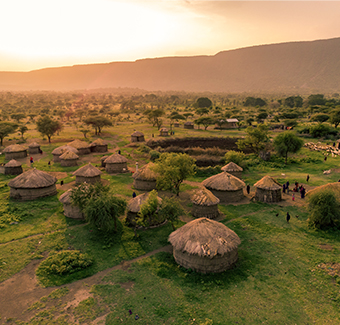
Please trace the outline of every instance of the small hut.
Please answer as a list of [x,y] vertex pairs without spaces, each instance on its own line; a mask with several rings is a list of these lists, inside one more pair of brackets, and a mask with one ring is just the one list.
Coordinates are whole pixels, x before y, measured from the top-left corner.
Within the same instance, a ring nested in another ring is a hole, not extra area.
[[60,162],[60,158],[59,158],[63,153],[67,151],[71,151],[76,154],[78,155],[79,153],[77,149],[71,146],[65,145],[57,148],[52,151],[53,158],[53,162]]
[[41,197],[50,196],[57,194],[56,184],[57,178],[48,174],[48,173],[33,168],[23,173],[11,180],[8,184],[10,188],[10,197],[14,199],[23,200],[33,200]]
[[67,144],[69,146],[71,146],[77,149],[79,153],[77,154],[81,155],[91,154],[90,145],[86,142],[82,141],[78,139],[75,140]]
[[27,157],[27,148],[24,146],[17,144],[13,144],[15,145],[11,145],[5,148],[3,152],[5,153],[5,159],[7,160],[18,159]]
[[222,172],[222,173],[212,176],[203,181],[202,184],[204,186],[214,194],[218,198],[219,198],[221,203],[224,204],[234,203],[239,201],[244,198],[243,188],[246,186],[244,182],[238,178],[226,172]]
[[103,158],[102,156],[100,160],[101,162],[101,167],[104,167],[105,169],[106,163],[105,165],[105,160],[110,156],[103,156]]
[[168,133],[168,129],[166,128],[161,128],[160,131],[160,136],[168,136],[169,134]]
[[4,169],[4,174],[9,175],[18,175],[22,173],[23,173],[22,164],[19,162],[13,159],[7,163],[5,164]]
[[263,202],[268,203],[278,202],[281,201],[281,185],[275,180],[271,177],[270,176],[266,176],[261,179],[261,180],[254,184],[255,189],[256,187],[255,194],[255,200]]
[[106,142],[100,138],[98,138],[90,144],[90,148],[91,152],[107,152],[108,150],[108,146]]
[[231,268],[238,258],[238,246],[241,242],[237,234],[223,224],[213,220],[205,218],[199,218],[188,223],[170,234],[169,241],[173,247],[173,254],[176,262],[182,266],[196,271],[202,273],[219,273]]
[[36,143],[38,142],[34,142],[28,145],[28,152],[30,155],[35,154],[39,154],[41,150],[40,148],[40,144]]
[[60,196],[59,200],[63,205],[64,211],[64,215],[67,217],[75,219],[84,219],[84,215],[78,207],[73,205],[71,199],[71,197],[72,189],[70,189],[64,193]]
[[[150,192],[145,193],[137,196],[129,201],[127,207],[127,212],[126,221],[129,226],[135,226],[136,224],[135,220],[142,204],[149,198]],[[158,224],[163,222],[165,220],[155,220],[154,222],[150,221],[150,226]],[[157,196],[158,205],[160,206],[162,202],[161,198]]]
[[126,172],[128,171],[127,164],[127,158],[117,153],[110,155],[106,160],[104,160],[105,165],[105,169],[107,173],[121,173]]
[[193,204],[192,211],[192,215],[197,218],[205,217],[206,218],[213,219],[219,216],[219,214],[218,205],[220,201],[217,197],[212,194],[212,192],[207,189],[203,187],[194,192],[194,194],[191,199],[191,201]]
[[60,155],[59,157],[61,166],[65,167],[76,166],[78,165],[78,161],[79,157],[78,155],[71,151],[67,151]]
[[180,127],[180,123],[179,122],[175,122],[174,125],[174,127]]
[[194,124],[195,123],[191,122],[188,121],[184,123],[184,129],[194,129]]
[[228,164],[221,168],[221,170],[230,174],[236,177],[241,179],[242,177],[243,168],[232,162],[229,162]]
[[138,190],[149,191],[156,189],[156,181],[157,175],[153,170],[152,172],[151,167],[155,164],[151,162],[138,169],[138,171],[134,173],[132,177],[133,177],[134,181],[133,183],[133,187]]
[[139,131],[135,131],[131,136],[131,142],[144,142],[145,140],[144,135],[143,133]]
[[99,176],[103,173],[100,170],[95,167],[90,163],[80,168],[73,173],[76,177],[76,184],[84,183],[84,182],[92,184],[94,184],[101,181],[101,177]]

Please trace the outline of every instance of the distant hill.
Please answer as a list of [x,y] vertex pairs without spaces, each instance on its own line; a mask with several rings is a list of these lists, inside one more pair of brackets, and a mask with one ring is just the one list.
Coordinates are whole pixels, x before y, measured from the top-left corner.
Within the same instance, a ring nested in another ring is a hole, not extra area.
[[221,52],[213,56],[171,57],[138,60],[134,62],[115,62],[103,64],[80,65],[69,67],[49,68],[27,72],[0,72],[0,90],[48,90],[63,91],[105,88],[137,88],[152,91],[188,91],[235,92],[275,92],[279,91],[310,92],[340,92],[340,38],[307,42],[294,42],[256,46]]

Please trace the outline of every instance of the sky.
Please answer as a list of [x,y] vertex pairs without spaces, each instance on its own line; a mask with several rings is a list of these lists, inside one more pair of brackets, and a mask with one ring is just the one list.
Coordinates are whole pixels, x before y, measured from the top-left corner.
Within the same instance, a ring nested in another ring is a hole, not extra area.
[[146,58],[178,56],[213,55],[221,51],[257,45],[297,41],[307,41],[340,37],[340,1],[207,1],[185,0],[9,0],[2,0],[0,4],[1,19],[0,24],[0,71],[28,71],[48,67],[69,66],[79,64],[104,63],[116,61],[133,61]]

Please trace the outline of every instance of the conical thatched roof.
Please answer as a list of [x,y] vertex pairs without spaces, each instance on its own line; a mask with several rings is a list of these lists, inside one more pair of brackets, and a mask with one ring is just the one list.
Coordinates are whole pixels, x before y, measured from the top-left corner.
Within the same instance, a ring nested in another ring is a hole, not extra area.
[[267,175],[268,176],[263,177],[261,180],[254,184],[255,187],[266,190],[276,190],[281,189],[281,185],[275,180],[271,177]]
[[28,149],[25,146],[17,144],[13,144],[15,145],[11,145],[5,148],[3,152],[7,153],[18,152],[24,151]]
[[135,131],[132,135],[131,133],[131,136],[140,137],[140,136],[144,136],[144,134],[143,133],[139,131]]
[[157,177],[157,174],[152,170],[151,169],[154,165],[155,164],[151,162],[138,169],[138,171],[134,173],[132,177],[137,180],[150,181],[155,181]]
[[243,168],[232,162],[229,163],[220,169],[223,171],[228,172],[242,172],[243,170]]
[[88,148],[91,146],[86,142],[82,141],[78,139],[75,140],[67,144],[69,146],[71,146],[77,149]]
[[128,159],[121,155],[117,153],[110,155],[105,161],[104,159],[104,161],[105,164],[110,163],[108,164],[113,163],[124,163],[128,161]]
[[170,234],[169,241],[172,245],[174,249],[191,254],[197,255],[201,257],[207,257],[212,258],[217,255],[223,256],[226,253],[237,248],[237,247],[241,242],[237,234],[233,231],[221,223],[207,218],[199,218],[188,223]]
[[77,149],[73,147],[68,145],[63,145],[65,146],[61,146],[53,150],[52,153],[54,155],[60,155],[64,153],[66,151],[71,151],[75,153],[75,154],[79,154],[78,150]]
[[108,145],[107,144],[103,139],[99,138],[97,139],[90,144],[91,147],[99,145],[100,146]]
[[9,162],[5,164],[5,167],[20,167],[22,164],[16,160],[14,159],[10,160]]
[[64,204],[71,204],[71,197],[72,189],[69,189],[60,196],[59,201]]
[[330,183],[320,186],[317,187],[311,190],[306,193],[306,196],[309,196],[315,193],[317,193],[321,191],[324,191],[329,190],[333,192],[338,201],[340,201],[340,182],[333,182],[335,183]]
[[241,189],[245,187],[246,186],[244,182],[238,178],[226,172],[223,172],[216,175],[212,176],[208,178],[202,182],[202,185],[209,189],[221,191],[236,191]]
[[219,204],[220,200],[210,191],[204,187],[203,187],[199,189],[195,191],[195,192],[191,199],[192,203],[203,206],[210,206]]
[[88,164],[80,168],[73,173],[73,175],[77,176],[90,177],[94,177],[99,175],[103,173],[102,172],[91,164],[91,163]]
[[168,129],[164,127],[160,129],[160,132],[168,132]]
[[34,168],[23,173],[11,180],[7,185],[13,188],[41,188],[48,187],[56,183],[57,182],[57,178],[48,174],[46,172],[38,170]]
[[[134,213],[138,213],[140,209],[140,207],[148,198],[150,194],[150,192],[146,192],[146,193],[139,195],[129,201],[127,206],[127,210]],[[158,202],[159,206],[162,202],[162,199],[159,197],[157,197]]]
[[79,157],[78,155],[71,151],[67,151],[65,152],[61,155],[59,157],[60,159],[67,160],[71,160],[78,159]]
[[36,143],[38,142],[34,142],[32,143],[31,143],[27,146],[30,148],[36,148],[40,147],[40,144]]

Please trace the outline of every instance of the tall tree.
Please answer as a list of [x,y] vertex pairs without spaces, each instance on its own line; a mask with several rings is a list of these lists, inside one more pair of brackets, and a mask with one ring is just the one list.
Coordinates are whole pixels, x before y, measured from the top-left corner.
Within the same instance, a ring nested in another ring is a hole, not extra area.
[[287,164],[288,152],[294,153],[300,150],[303,145],[303,140],[299,138],[293,133],[288,131],[280,134],[274,139],[274,145],[275,149],[279,155],[285,157],[285,163]]
[[332,124],[334,124],[334,127],[337,128],[337,127],[340,123],[340,109],[335,109],[337,110],[332,111],[330,115],[330,120],[328,121]]
[[195,124],[199,125],[203,125],[205,129],[206,130],[208,126],[214,124],[215,120],[210,117],[203,117],[203,116],[199,118],[194,121]]
[[16,123],[8,122],[0,122],[0,145],[3,146],[3,139],[9,135],[15,132],[18,126]]
[[269,141],[268,132],[269,132],[268,128],[265,124],[261,124],[256,127],[257,128],[249,127],[246,130],[247,136],[243,139],[238,140],[236,143],[239,149],[242,150],[247,149],[245,148],[250,148],[258,155],[260,151],[264,149],[268,143]]
[[62,126],[60,122],[50,118],[49,116],[45,115],[43,116],[41,116],[36,123],[38,132],[40,132],[43,136],[47,136],[49,141],[50,144],[51,142],[51,137],[57,132],[62,129]]
[[97,115],[89,117],[88,118],[84,120],[84,123],[88,125],[91,125],[95,130],[95,135],[99,134],[101,133],[103,128],[107,126],[112,126],[112,121],[111,121],[105,117]]
[[198,98],[195,104],[196,104],[196,107],[201,108],[209,108],[213,106],[212,102],[209,98],[205,97],[201,97],[199,98]]

